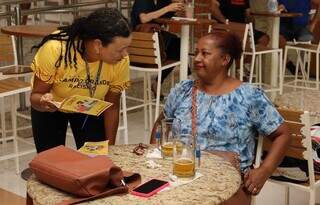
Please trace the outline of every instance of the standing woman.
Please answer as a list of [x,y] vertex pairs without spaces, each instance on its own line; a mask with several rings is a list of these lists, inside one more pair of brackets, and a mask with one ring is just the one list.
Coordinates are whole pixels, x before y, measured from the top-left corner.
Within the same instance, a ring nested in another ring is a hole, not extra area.
[[[38,50],[34,58],[31,66],[34,72],[32,83],[32,92],[30,98],[32,107],[31,112],[33,134],[37,152],[40,152],[56,146],[65,144],[66,132],[69,122],[73,133],[77,148],[79,148],[87,141],[100,141],[108,139],[110,144],[114,144],[118,127],[119,117],[119,106],[121,91],[125,89],[129,86],[129,60],[127,49],[131,41],[131,31],[127,20],[120,12],[115,9],[103,8],[95,11],[88,16],[77,19],[69,26],[62,27],[57,31],[45,37],[39,45],[35,46]],[[75,113],[67,113],[59,111],[50,102],[51,100],[60,101],[72,95],[82,95],[104,100],[114,104],[98,117]]]

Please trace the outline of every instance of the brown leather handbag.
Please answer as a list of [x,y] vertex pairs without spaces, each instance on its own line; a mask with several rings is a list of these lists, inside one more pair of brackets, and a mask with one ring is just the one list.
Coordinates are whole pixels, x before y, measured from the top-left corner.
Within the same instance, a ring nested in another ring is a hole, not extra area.
[[29,165],[33,172],[40,181],[51,186],[82,198],[75,198],[70,200],[66,200],[60,203],[61,205],[72,204],[117,194],[123,194],[128,193],[129,189],[132,189],[141,182],[141,175],[122,171],[119,167],[115,166],[111,159],[106,156],[102,156],[90,157],[72,149],[67,148],[61,145],[57,147],[50,149],[40,153],[31,161]]

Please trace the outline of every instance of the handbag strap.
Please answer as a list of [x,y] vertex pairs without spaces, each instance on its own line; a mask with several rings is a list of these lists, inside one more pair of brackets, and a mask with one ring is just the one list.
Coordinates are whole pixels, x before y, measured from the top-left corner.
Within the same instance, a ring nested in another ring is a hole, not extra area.
[[136,173],[129,172],[123,171],[124,176],[124,180],[126,183],[126,185],[124,186],[118,187],[111,189],[105,191],[93,196],[88,197],[76,198],[75,198],[64,200],[57,204],[58,205],[70,205],[77,204],[81,202],[89,201],[100,198],[115,195],[120,194],[124,194],[130,192],[130,191],[141,183],[141,175]]
[[197,93],[198,81],[195,80],[193,84],[192,91],[192,101],[191,110],[192,120],[191,118],[192,124],[192,136],[194,136],[194,141],[195,147],[197,147],[196,142],[197,142],[196,137],[197,139]]
[[96,199],[113,195],[127,193],[128,191],[128,187],[122,186],[123,187],[118,187],[108,190],[96,195],[89,197],[79,198],[75,198],[64,200],[57,204],[58,205],[71,205],[76,204],[82,202],[89,201],[95,199]]

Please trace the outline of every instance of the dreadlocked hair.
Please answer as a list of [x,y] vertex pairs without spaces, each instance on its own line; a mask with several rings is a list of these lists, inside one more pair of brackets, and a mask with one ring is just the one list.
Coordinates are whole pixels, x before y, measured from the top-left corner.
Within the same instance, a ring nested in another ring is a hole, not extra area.
[[77,63],[76,50],[83,56],[85,51],[84,41],[89,40],[97,39],[101,40],[103,46],[107,46],[108,44],[112,42],[115,37],[129,37],[131,31],[128,20],[117,10],[112,8],[102,8],[95,11],[86,17],[81,17],[75,20],[71,25],[67,26],[59,27],[58,32],[50,34],[43,38],[41,42],[37,45],[32,47],[32,49],[38,49],[45,44],[48,40],[57,40],[62,42],[65,41],[66,45],[65,53],[62,53],[62,46],[61,49],[60,55],[55,64],[56,68],[60,67],[63,59],[66,68],[68,65],[72,66],[77,67]]

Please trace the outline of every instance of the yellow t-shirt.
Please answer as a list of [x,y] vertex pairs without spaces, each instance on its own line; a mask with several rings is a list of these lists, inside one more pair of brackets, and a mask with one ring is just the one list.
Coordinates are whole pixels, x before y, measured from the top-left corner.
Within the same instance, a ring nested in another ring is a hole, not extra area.
[[[51,91],[55,101],[61,101],[68,96],[77,95],[90,96],[90,92],[86,82],[87,76],[86,69],[86,65],[80,54],[77,51],[77,67],[68,65],[69,66],[65,67],[64,58],[63,58],[59,67],[55,67],[56,62],[60,55],[61,49],[64,56],[65,50],[65,42],[50,40],[40,47],[33,60],[31,67],[37,77],[47,83],[53,85]],[[127,56],[116,64],[109,64],[103,62],[99,81],[93,97],[99,99],[103,100],[106,94],[109,90],[118,93],[129,87],[129,57]],[[95,81],[99,66],[99,62],[100,61],[89,63],[90,80]],[[31,83],[33,84],[33,78]],[[97,82],[94,82],[93,85]]]

